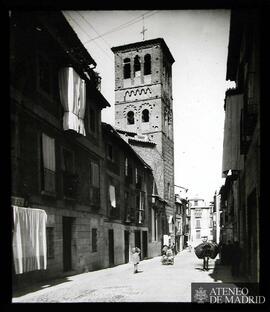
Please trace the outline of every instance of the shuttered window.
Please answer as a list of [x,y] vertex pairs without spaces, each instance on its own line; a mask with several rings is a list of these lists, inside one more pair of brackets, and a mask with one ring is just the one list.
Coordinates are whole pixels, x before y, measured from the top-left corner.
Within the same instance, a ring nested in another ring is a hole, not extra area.
[[51,192],[55,192],[55,139],[50,137],[43,133],[42,134],[42,167],[43,171],[42,182],[42,189],[45,191]]

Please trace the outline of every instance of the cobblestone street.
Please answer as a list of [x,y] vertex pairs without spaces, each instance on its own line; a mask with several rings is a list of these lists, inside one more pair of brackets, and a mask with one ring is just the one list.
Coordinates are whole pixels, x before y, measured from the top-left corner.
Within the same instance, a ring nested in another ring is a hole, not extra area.
[[196,257],[193,251],[191,252],[184,250],[175,257],[175,265],[161,265],[160,257],[142,261],[139,266],[140,273],[134,275],[132,264],[128,264],[120,265],[115,267],[68,277],[64,282],[55,280],[44,284],[34,289],[34,287],[26,294],[15,293],[12,301],[15,302],[191,302],[191,282],[237,282],[231,278],[229,267],[218,264],[218,260],[210,260],[209,265],[209,271],[202,271],[202,261]]

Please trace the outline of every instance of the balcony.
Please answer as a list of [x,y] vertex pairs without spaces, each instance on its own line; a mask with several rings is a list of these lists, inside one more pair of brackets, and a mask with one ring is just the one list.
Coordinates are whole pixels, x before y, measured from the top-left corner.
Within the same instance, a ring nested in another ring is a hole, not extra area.
[[109,217],[113,219],[119,219],[120,217],[120,213],[118,208],[111,207],[109,211]]
[[56,189],[55,186],[55,172],[45,168],[43,170],[43,191],[47,193],[54,194],[55,194]]
[[100,192],[99,188],[95,187],[90,187],[89,195],[90,205],[94,207],[92,208],[99,208],[100,206]]
[[78,183],[79,183],[78,176],[79,175],[75,174],[64,171],[63,174],[63,194],[65,198],[70,199],[74,199],[77,197]]

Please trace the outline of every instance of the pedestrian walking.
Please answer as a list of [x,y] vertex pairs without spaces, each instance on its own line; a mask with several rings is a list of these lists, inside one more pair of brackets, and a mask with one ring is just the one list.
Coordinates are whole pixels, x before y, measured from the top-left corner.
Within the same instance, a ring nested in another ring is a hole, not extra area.
[[[203,269],[204,271],[208,271],[209,258],[208,249],[211,248],[207,245],[205,245],[204,248],[203,266]],[[202,241],[206,244],[207,243],[208,239],[207,237],[203,237]]]
[[209,257],[207,256],[206,255],[203,259],[203,269],[204,271],[208,271],[209,270],[208,266],[209,262]]
[[134,273],[138,273],[138,265],[140,261],[140,249],[138,247],[135,247],[133,248],[132,249],[131,263],[132,262],[134,266]]

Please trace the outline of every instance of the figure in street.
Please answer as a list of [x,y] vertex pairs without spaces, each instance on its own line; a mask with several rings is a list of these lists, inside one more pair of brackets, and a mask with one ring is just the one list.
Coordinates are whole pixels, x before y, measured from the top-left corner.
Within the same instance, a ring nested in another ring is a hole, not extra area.
[[138,247],[135,247],[133,248],[132,249],[131,263],[132,262],[134,266],[134,273],[138,273],[138,265],[140,261],[140,249]]
[[167,245],[164,245],[162,249],[162,255],[166,255],[166,254],[168,247]]
[[209,256],[208,258],[207,256],[203,258],[203,269],[204,271],[208,271],[209,270],[208,266],[209,260]]
[[[209,270],[208,266],[209,262],[209,257],[208,252],[209,246],[205,245],[204,250],[203,265],[203,269],[204,271],[208,271]],[[203,243],[206,243],[208,239],[207,237],[203,237]]]

